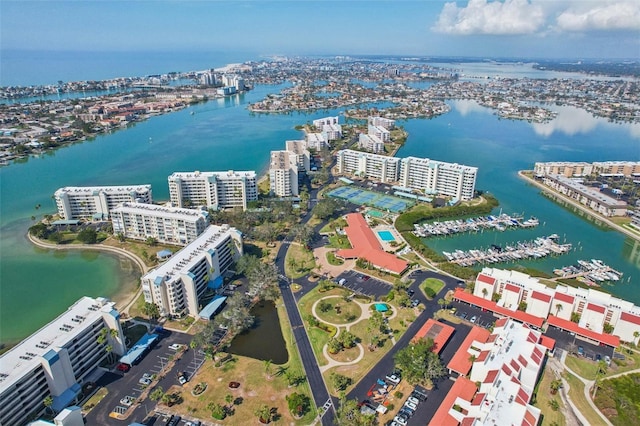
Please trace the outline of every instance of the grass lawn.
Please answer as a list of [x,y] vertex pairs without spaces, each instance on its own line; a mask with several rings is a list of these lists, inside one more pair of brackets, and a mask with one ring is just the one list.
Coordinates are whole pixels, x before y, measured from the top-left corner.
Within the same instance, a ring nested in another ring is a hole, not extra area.
[[332,235],[327,239],[329,239],[329,243],[326,247],[341,249],[347,249],[352,248],[347,237],[343,235]]
[[[194,317],[187,316],[183,318],[175,320],[167,320],[163,325],[168,328],[180,330],[184,332],[191,327],[195,321]],[[189,333],[192,334],[194,333]]]
[[416,263],[424,267],[428,267],[427,263],[419,257],[414,253],[410,252],[403,256],[402,257],[410,262]]
[[640,364],[640,353],[638,353],[624,349],[621,349],[621,351],[616,351],[621,353],[625,356],[625,360],[621,360],[614,358],[611,363],[608,370],[608,375],[610,375],[624,372],[639,368]]
[[142,336],[148,332],[148,328],[144,325],[138,324],[123,330],[123,332],[127,341],[127,346],[130,347],[138,341]]
[[432,278],[428,278],[419,286],[423,291],[428,299],[431,300],[436,297],[439,292],[444,288],[445,284],[444,282],[438,279]]
[[[563,402],[560,396],[559,392],[554,395],[551,394],[550,387],[551,382],[556,379],[554,372],[549,368],[545,368],[541,379],[537,387],[536,402],[534,405],[542,411],[543,420],[542,425],[548,425],[555,422],[558,426],[566,425],[565,417],[562,414],[562,410],[564,406]],[[559,403],[560,409],[555,411],[549,406],[549,402],[554,399]]]
[[145,294],[141,293],[136,300],[129,309],[129,317],[134,318],[140,318],[145,320],[149,320],[148,319],[143,312],[143,308],[145,303],[144,295]]
[[90,412],[103,398],[107,396],[108,392],[108,388],[102,387],[96,391],[96,393],[89,398],[82,407],[83,414]]
[[316,267],[315,259],[312,251],[309,251],[297,244],[291,244],[285,258],[285,275],[294,279],[300,278],[309,273]]
[[336,232],[336,228],[343,228],[347,226],[347,221],[343,218],[339,218],[330,222],[322,228],[319,232],[321,234],[329,234],[334,233]]
[[568,355],[565,361],[566,364],[570,369],[583,378],[589,380],[594,380],[596,375],[597,369],[597,364],[595,361],[573,355]]
[[[360,317],[362,312],[361,306],[352,301],[347,302],[341,297],[334,297],[330,298],[324,299],[316,305],[316,313],[320,320],[333,324],[346,324],[352,322]],[[324,312],[320,309],[321,305],[325,305],[328,309]]]
[[[215,368],[213,361],[207,361],[195,376],[183,387],[176,386],[172,389],[180,391],[184,400],[181,404],[171,407],[183,413],[212,422],[211,412],[206,406],[211,402],[226,406],[225,396],[230,393],[239,404],[234,405],[235,413],[221,422],[226,425],[243,425],[253,422],[258,425],[257,416],[253,413],[263,404],[276,409],[280,418],[272,424],[305,425],[311,424],[316,414],[315,408],[307,382],[295,387],[290,388],[284,375],[267,378],[263,361],[234,355],[235,361],[224,364],[225,368]],[[289,353],[289,361],[283,367],[288,371],[304,374],[304,370],[294,343],[290,326],[283,304],[279,303],[277,307],[280,322]],[[310,411],[301,419],[297,420],[289,413],[285,397],[294,392],[303,393],[310,397]],[[201,394],[195,397],[191,392],[195,385],[201,382],[207,382],[207,389]],[[229,381],[236,381],[240,383],[239,389],[228,389]],[[276,371],[278,366],[272,366],[272,370]]]
[[338,266],[344,264],[344,260],[336,257],[334,253],[332,252],[327,252],[326,254],[327,260],[331,265]]
[[603,423],[601,418],[591,407],[584,395],[584,384],[575,376],[565,371],[563,376],[567,381],[570,387],[569,396],[577,408],[584,416],[586,418],[590,425],[598,425]]
[[[392,347],[391,339],[387,336],[383,336],[383,341],[379,347],[375,348],[373,352],[368,349],[369,342],[368,320],[363,320],[350,327],[350,332],[359,337],[364,348],[364,355],[362,360],[355,365],[347,366],[340,366],[329,369],[323,373],[325,380],[329,385],[329,391],[336,396],[339,394],[331,386],[329,376],[333,372],[347,376],[352,379],[352,385],[345,389],[347,393],[369,372]],[[393,330],[398,330],[394,335],[397,340],[406,330],[409,324],[415,319],[415,315],[412,309],[405,309],[398,310],[398,315],[393,319],[389,321],[389,327]],[[399,309],[391,304],[392,310]]]

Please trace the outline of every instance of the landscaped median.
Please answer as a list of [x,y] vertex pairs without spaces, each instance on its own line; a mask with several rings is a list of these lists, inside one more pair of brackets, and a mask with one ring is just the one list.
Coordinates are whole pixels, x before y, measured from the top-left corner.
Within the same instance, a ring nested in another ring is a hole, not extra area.
[[[342,391],[348,392],[391,348],[393,344],[391,335],[395,340],[403,334],[409,325],[416,318],[413,309],[402,309],[388,303],[379,303],[382,311],[382,304],[388,311],[375,313],[376,307],[374,302],[364,297],[353,297],[353,292],[343,287],[317,286],[302,298],[298,304],[314,352],[330,392],[337,396]],[[391,330],[391,333],[381,333],[380,327]],[[355,345],[351,346],[351,340],[355,336]],[[332,355],[330,349],[335,350]]]

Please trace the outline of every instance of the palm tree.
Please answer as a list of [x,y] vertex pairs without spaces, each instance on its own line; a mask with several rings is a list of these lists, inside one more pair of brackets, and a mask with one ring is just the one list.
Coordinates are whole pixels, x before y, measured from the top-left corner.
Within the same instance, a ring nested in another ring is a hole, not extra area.
[[561,303],[559,303],[555,305],[556,311],[556,316],[558,316],[559,312],[562,311],[563,307]]
[[272,378],[272,372],[271,370],[272,360],[268,359],[270,360],[264,360],[263,363],[265,370],[265,374],[266,374],[268,379]]
[[483,288],[482,291],[483,298],[486,298],[488,294],[488,290],[485,288]]
[[634,338],[636,339],[635,344],[637,347],[638,343],[638,337],[640,337],[640,332],[638,331],[634,331],[633,334]]
[[50,395],[46,397],[45,397],[43,401],[43,405],[45,406],[45,410],[48,412],[52,412],[54,410],[50,407],[52,407],[53,403],[54,402],[52,397]]

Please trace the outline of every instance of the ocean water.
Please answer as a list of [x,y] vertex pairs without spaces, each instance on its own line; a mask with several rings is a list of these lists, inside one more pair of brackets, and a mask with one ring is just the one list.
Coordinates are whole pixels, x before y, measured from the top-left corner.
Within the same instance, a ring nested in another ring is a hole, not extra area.
[[[43,251],[29,244],[25,237],[33,217],[55,212],[52,196],[57,188],[70,185],[152,184],[155,201],[168,199],[167,177],[175,171],[212,170],[266,170],[270,150],[283,149],[285,140],[303,137],[294,127],[320,117],[339,114],[341,110],[275,115],[252,114],[246,108],[248,104],[280,90],[281,86],[260,86],[248,93],[193,106],[178,112],[152,118],[123,130],[37,157],[33,157],[0,169],[0,342],[14,342],[26,336],[60,313],[81,296],[112,296],[124,285],[137,280],[130,264],[116,256],[92,252],[73,252]],[[398,156],[414,155],[479,167],[477,188],[497,194],[504,212],[537,216],[544,225],[530,232],[536,236],[556,233],[582,249],[567,256],[535,263],[535,268],[551,271],[558,264],[572,264],[579,258],[599,258],[625,274],[625,282],[609,288],[611,292],[640,305],[640,246],[634,242],[554,203],[516,176],[518,169],[532,169],[534,161],[640,160],[640,129],[636,126],[609,123],[574,108],[560,108],[558,117],[546,125],[499,119],[488,110],[472,102],[453,101],[451,113],[429,120],[412,120],[401,123],[411,135]],[[467,248],[526,239],[530,236],[516,231],[436,240],[431,243],[436,249]],[[177,70],[171,63],[151,70],[143,57],[131,57],[131,63],[114,63],[113,68],[84,78],[100,79],[119,74],[128,75],[159,73]],[[212,65],[200,65],[198,57],[192,57],[194,69],[221,66],[229,62],[242,62],[245,58],[234,60],[231,55]],[[71,61],[58,72],[70,79],[78,79]],[[22,84],[38,84],[35,79],[28,83],[3,72],[3,78]],[[2,66],[7,67],[3,51]],[[183,64],[190,65],[188,54]]]

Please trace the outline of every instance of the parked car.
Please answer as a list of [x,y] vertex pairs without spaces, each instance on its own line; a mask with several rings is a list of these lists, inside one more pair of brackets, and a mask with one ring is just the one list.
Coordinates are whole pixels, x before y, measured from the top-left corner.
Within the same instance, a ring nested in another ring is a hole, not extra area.
[[411,396],[412,397],[414,397],[420,400],[421,401],[425,401],[427,398],[427,393],[418,388],[416,388],[412,391]]
[[185,345],[175,343],[170,345],[169,344],[168,348],[175,351],[182,349],[184,346]]
[[416,307],[420,304],[420,303],[419,299],[413,299],[411,305],[411,306],[415,308]]
[[420,402],[420,401],[417,397],[411,396],[409,396],[407,400],[408,401],[416,405],[417,406]]
[[610,365],[611,362],[611,358],[607,355],[605,355],[604,360],[607,364],[608,365]]
[[401,380],[400,376],[395,374],[390,374],[392,375],[387,375],[385,378],[387,381],[395,385],[399,384]]
[[585,355],[584,348],[582,346],[578,346],[578,354],[579,356],[583,356]]
[[116,368],[118,371],[127,372],[129,371],[131,367],[129,364],[123,363],[119,363],[116,367]]
[[182,385],[186,384],[188,380],[187,379],[186,374],[183,372],[179,372],[178,375],[178,380],[181,385]]
[[126,396],[120,400],[120,403],[128,407],[132,405],[135,401],[135,398],[132,396]]
[[182,420],[181,416],[172,416],[172,417],[167,424],[167,426],[177,426],[180,422]]
[[413,411],[417,410],[417,404],[416,404],[412,402],[407,400],[404,404],[404,407],[406,407]]
[[477,318],[476,316],[472,316],[472,319],[471,317],[470,321],[472,324],[476,322]]
[[467,315],[468,315],[467,312],[463,312],[461,315],[462,320],[463,319],[466,319]]
[[408,417],[402,414],[399,414],[395,416],[393,420],[398,424],[403,426],[408,424],[407,423]]

